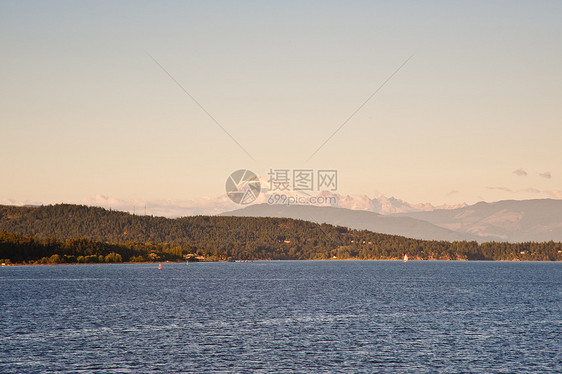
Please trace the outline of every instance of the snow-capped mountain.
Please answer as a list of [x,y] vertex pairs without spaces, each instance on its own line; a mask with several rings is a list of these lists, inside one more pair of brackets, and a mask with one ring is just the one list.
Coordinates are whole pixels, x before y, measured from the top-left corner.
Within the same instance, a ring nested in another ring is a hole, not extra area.
[[[225,195],[214,197],[203,197],[190,200],[138,200],[122,199],[100,195],[76,201],[64,201],[68,203],[83,204],[91,206],[97,206],[130,212],[138,214],[144,214],[146,209],[146,214],[169,217],[175,217],[195,215],[214,215],[246,207],[249,205],[240,205],[233,202]],[[419,203],[413,204],[397,198],[380,195],[370,197],[366,195],[344,195],[325,191],[317,194],[310,194],[294,191],[283,192],[277,191],[270,191],[266,188],[262,188],[262,192],[252,204],[264,204],[270,202],[275,196],[280,194],[293,199],[300,198],[307,200],[311,197],[323,197],[326,201],[321,204],[301,204],[309,206],[329,206],[376,213],[384,215],[417,212],[426,212],[438,209],[458,209],[466,206],[466,204],[435,206],[429,203]],[[17,201],[10,199],[2,199],[0,204],[11,205],[40,205],[60,202]]]
[[426,212],[438,209],[455,209],[465,207],[465,203],[454,205],[445,205],[435,206],[429,203],[420,203],[414,204],[392,197],[388,197],[381,195],[371,198],[365,195],[356,195],[352,196],[348,195],[341,195],[335,194],[338,198],[338,202],[336,206],[343,208],[354,210],[361,210],[373,212],[385,215],[390,214],[405,213],[422,211]]

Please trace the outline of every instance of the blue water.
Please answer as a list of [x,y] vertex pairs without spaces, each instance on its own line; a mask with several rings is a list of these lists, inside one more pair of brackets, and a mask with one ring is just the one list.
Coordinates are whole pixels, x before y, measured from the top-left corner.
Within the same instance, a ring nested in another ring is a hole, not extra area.
[[304,262],[279,262],[166,264],[160,272],[155,264],[0,267],[0,373],[66,372],[133,373],[146,372],[244,372],[304,372],[463,373],[562,372],[562,263],[472,262],[378,262],[346,261]]

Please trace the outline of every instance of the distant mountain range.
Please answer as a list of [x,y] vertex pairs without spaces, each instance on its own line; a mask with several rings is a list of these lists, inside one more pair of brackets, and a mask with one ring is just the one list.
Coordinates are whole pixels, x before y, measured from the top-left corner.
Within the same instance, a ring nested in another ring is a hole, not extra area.
[[363,210],[378,213],[385,215],[400,213],[405,213],[421,211],[432,211],[438,209],[453,209],[465,207],[468,204],[464,203],[453,205],[443,205],[435,206],[429,203],[419,203],[415,204],[393,197],[388,197],[381,195],[371,198],[365,195],[346,195],[334,194],[337,199],[337,207],[350,209],[353,210]]
[[457,209],[445,210],[436,210],[429,212],[413,212],[394,215],[394,217],[404,217],[419,219],[453,231],[477,236],[484,240],[495,238],[499,240],[513,242],[536,241],[562,241],[562,200],[546,199],[538,200],[508,200],[491,203],[483,202]]
[[277,217],[301,219],[319,223],[326,223],[377,232],[428,240],[462,240],[522,242],[529,241],[562,241],[562,200],[543,199],[518,201],[512,200],[489,203],[479,203],[454,209],[436,209],[428,211],[421,211],[414,208],[409,211],[388,215],[382,215],[371,211],[347,209],[336,207],[296,206],[259,204],[221,214],[225,216]]
[[387,216],[368,211],[341,208],[298,205],[279,205],[257,204],[241,209],[221,214],[223,216],[270,217],[299,219],[319,223],[325,223],[357,229],[427,240],[446,240],[450,241],[461,240],[478,240],[477,236],[465,233],[459,233],[433,224],[426,221],[405,216]]
[[[225,194],[220,196],[198,198],[191,200],[127,200],[100,195],[68,203],[82,205],[102,207],[115,210],[126,211],[133,213],[143,213],[146,206],[146,214],[171,218],[198,215],[215,215],[234,210],[241,207],[232,201]],[[443,205],[435,206],[429,203],[412,203],[393,197],[388,197],[379,194],[373,197],[365,195],[346,195],[327,192],[323,192],[319,194],[324,197],[335,197],[336,203],[323,205],[354,210],[362,210],[386,215],[390,214],[423,211],[431,211],[437,209],[452,209],[464,207],[465,203],[453,205]],[[49,205],[38,201],[19,201],[12,199],[0,199],[0,205],[27,206],[34,206]],[[254,204],[265,204],[271,197],[275,195],[277,191],[271,191],[263,187],[261,192]],[[308,198],[307,194],[295,192],[290,195]]]

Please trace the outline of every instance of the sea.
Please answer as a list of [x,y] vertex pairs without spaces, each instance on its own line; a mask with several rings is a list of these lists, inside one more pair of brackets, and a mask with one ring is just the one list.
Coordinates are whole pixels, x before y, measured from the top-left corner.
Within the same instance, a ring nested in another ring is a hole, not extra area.
[[562,263],[539,262],[369,261],[265,261],[234,263],[163,263],[161,271],[156,264],[13,266],[0,268],[0,373],[533,373],[562,372]]

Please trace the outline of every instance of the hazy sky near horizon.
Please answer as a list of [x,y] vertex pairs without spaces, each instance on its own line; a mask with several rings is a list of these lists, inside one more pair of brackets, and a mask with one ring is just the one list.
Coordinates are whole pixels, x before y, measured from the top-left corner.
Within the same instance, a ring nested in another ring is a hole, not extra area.
[[[1,173],[0,201],[77,202],[98,195],[137,200],[186,200],[223,195],[226,177],[233,171],[245,167],[263,176],[272,168],[338,169],[338,193],[395,196],[410,202],[429,202],[435,204],[553,197],[562,199],[562,1],[239,1],[149,1],[4,1],[0,3],[0,95]],[[408,63],[335,135],[308,161],[312,153],[412,54]],[[251,159],[149,56],[157,60],[245,149]]]

